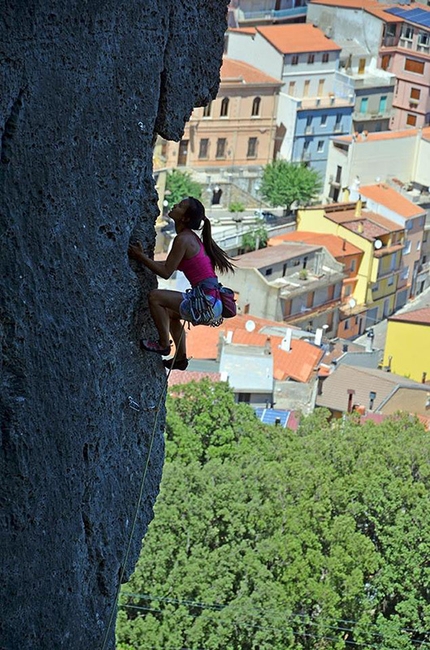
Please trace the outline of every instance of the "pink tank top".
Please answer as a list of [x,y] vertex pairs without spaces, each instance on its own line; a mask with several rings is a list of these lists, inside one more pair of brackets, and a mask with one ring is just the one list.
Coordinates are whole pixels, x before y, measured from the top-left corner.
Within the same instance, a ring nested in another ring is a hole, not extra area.
[[214,271],[211,260],[206,253],[203,245],[199,238],[196,236],[200,245],[200,249],[198,253],[189,259],[183,259],[177,269],[183,272],[193,288],[195,286],[200,282],[208,278],[215,278],[217,277]]

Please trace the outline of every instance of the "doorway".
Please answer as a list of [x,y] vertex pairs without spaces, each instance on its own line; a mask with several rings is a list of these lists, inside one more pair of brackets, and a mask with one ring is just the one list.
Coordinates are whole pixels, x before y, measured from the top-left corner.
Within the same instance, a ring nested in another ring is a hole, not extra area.
[[178,166],[186,166],[187,162],[188,145],[189,141],[187,140],[181,140],[179,144],[178,159],[178,163],[177,161]]

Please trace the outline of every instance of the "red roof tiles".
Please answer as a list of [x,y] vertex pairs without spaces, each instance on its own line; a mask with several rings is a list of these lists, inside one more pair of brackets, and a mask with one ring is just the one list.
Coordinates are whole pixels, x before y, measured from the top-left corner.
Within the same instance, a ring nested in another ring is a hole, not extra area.
[[256,30],[277,49],[281,54],[301,53],[327,51],[340,51],[341,47],[325,35],[323,31],[309,23],[295,23],[295,24],[260,26]]
[[394,189],[383,183],[373,185],[361,186],[359,191],[362,196],[384,206],[390,210],[403,217],[408,218],[420,215],[424,215],[426,212],[422,208],[406,198]]
[[280,80],[270,76],[258,69],[244,62],[224,57],[220,73],[221,79],[221,83],[232,82],[237,82],[252,85],[261,85],[265,84],[270,85],[277,85],[281,87],[282,83]]
[[389,321],[409,322],[410,323],[417,324],[430,325],[430,307],[423,308],[401,314],[394,315],[389,318]]
[[268,242],[269,246],[277,245],[286,242],[296,241],[300,243],[311,244],[319,246],[324,246],[335,259],[343,258],[346,256],[358,254],[364,252],[341,237],[332,234],[318,233],[303,231],[295,231],[271,238]]

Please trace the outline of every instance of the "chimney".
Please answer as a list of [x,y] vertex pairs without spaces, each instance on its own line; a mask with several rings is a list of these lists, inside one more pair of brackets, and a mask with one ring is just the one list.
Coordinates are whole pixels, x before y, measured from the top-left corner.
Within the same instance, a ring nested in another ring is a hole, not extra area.
[[289,352],[291,348],[292,331],[289,327],[288,329],[287,327],[285,335],[281,342],[280,347],[280,349],[285,350],[283,351]]
[[361,197],[357,200],[356,204],[355,213],[355,217],[361,217],[362,213],[362,202]]
[[348,413],[352,413],[353,409],[353,397],[355,394],[355,390],[351,389],[350,389],[347,390],[348,398],[348,404],[347,411]]
[[316,330],[314,342],[318,347],[320,347],[322,343],[323,329],[321,328],[317,328]]
[[271,355],[271,339],[269,335],[266,339],[264,347],[264,354],[269,355]]

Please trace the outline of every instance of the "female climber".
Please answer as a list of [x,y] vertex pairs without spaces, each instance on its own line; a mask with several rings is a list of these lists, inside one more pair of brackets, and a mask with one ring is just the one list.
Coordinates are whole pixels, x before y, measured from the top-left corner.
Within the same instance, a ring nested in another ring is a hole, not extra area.
[[[167,279],[178,269],[183,272],[193,288],[199,286],[203,291],[212,309],[214,322],[221,317],[222,307],[216,270],[223,272],[234,271],[234,266],[230,259],[214,241],[211,235],[211,225],[201,202],[191,196],[174,205],[169,214],[175,224],[176,235],[170,252],[164,262],[155,261],[146,255],[140,242],[129,246],[128,253],[130,258],[142,264],[160,277]],[[171,350],[170,332],[176,347],[175,358],[163,361],[166,368],[185,370],[188,364],[185,340],[181,320],[195,322],[195,307],[189,294],[176,291],[155,289],[150,292],[149,299],[150,311],[159,335],[158,341],[141,339],[141,348],[167,357]],[[202,241],[195,231],[202,227]]]

